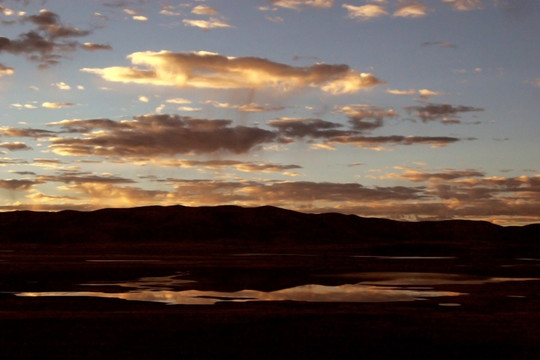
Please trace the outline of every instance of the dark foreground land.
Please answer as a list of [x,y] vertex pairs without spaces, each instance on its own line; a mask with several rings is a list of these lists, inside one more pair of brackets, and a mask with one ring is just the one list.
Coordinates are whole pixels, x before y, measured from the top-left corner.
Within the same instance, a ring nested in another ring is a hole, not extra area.
[[[0,359],[24,358],[99,359],[293,359],[540,359],[540,226],[500,227],[488,223],[459,221],[420,223],[405,223],[333,214],[309,215],[268,207],[249,209],[233,207],[197,208],[173,207],[153,207],[80,213],[76,212],[46,213],[21,212],[0,214]],[[212,298],[213,304],[186,305],[90,296],[94,294],[152,294],[192,290],[230,294],[247,289],[268,293],[310,284],[340,287],[364,282],[370,293],[383,293],[389,289],[409,291],[443,291],[443,295],[420,300],[356,301],[233,301],[232,297]],[[62,292],[72,296],[20,296]],[[393,278],[408,279],[411,283],[387,282]]]

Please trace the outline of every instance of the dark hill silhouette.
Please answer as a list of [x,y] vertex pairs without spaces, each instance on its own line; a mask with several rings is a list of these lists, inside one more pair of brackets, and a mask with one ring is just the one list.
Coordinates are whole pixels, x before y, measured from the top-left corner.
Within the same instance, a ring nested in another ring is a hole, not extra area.
[[147,207],[106,209],[89,212],[68,211],[54,212],[42,212],[22,211],[0,213],[0,243],[92,243],[145,242],[153,243],[166,242],[199,242],[212,240],[221,242],[302,245],[351,245],[384,251],[444,253],[462,251],[524,252],[538,254],[540,249],[540,224],[517,227],[503,227],[488,222],[458,220],[419,222],[404,222],[375,218],[365,218],[335,213],[309,214],[268,206],[249,208],[233,206],[199,207],[171,206],[167,207],[151,206]]

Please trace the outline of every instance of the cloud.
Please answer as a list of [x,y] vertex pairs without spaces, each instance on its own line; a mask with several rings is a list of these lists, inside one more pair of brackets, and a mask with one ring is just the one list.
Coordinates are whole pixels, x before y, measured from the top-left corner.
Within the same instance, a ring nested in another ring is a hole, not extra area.
[[215,15],[217,14],[217,10],[209,6],[205,5],[196,5],[191,11],[191,13],[199,15]]
[[182,107],[178,107],[177,110],[188,112],[197,112],[203,110],[200,108],[198,108],[186,106],[180,106]]
[[[73,38],[85,37],[93,32],[90,30],[84,30],[68,25],[62,23],[59,16],[56,13],[43,9],[36,15],[27,15],[21,16],[20,22],[24,24],[29,23],[36,27],[22,34],[16,38],[12,39],[5,37],[0,37],[0,53],[5,52],[14,55],[24,54],[28,60],[38,63],[40,68],[46,68],[59,63],[59,59],[63,58],[65,53],[73,52],[80,48],[90,49]],[[99,48],[90,48],[96,50]]]
[[149,84],[163,86],[176,86],[182,88],[236,89],[241,88],[257,89],[268,88],[284,91],[308,87],[319,88],[323,91],[336,95],[356,92],[362,89],[382,84],[383,82],[370,73],[359,73],[351,69],[346,65],[339,65],[317,64],[307,67],[296,67],[256,57],[229,57],[214,53],[204,52],[189,52],[175,53],[168,51],[157,52],[147,51],[132,53],[128,57],[134,65],[141,65],[145,68],[133,67],[85,68],[81,71],[98,74],[108,81],[129,83]]
[[185,26],[197,27],[202,29],[205,30],[209,30],[219,28],[231,28],[233,27],[229,24],[221,20],[215,18],[211,18],[208,20],[186,19],[182,20]]
[[189,104],[193,102],[187,99],[181,98],[173,98],[171,99],[167,99],[166,101],[167,103],[180,104]]
[[223,150],[233,153],[245,153],[262,144],[273,141],[276,135],[269,131],[253,127],[239,126],[231,126],[232,120],[210,120],[174,115],[144,115],[134,117],[134,120],[118,122],[106,119],[74,120],[66,120],[48,125],[59,126],[67,133],[82,133],[83,137],[58,137],[51,140],[50,148],[56,153],[66,155],[130,156],[145,156],[168,155],[191,153],[212,153]]
[[393,14],[394,17],[413,17],[413,18],[426,16],[429,9],[427,6],[415,0],[398,0],[397,9]]
[[0,179],[0,188],[6,189],[9,190],[27,190],[33,186],[40,183],[32,180],[21,179],[23,180],[15,179],[10,179],[4,180]]
[[405,90],[391,89],[387,89],[386,92],[394,95],[405,96],[415,95],[417,92],[417,90],[413,89]]
[[92,32],[88,30],[82,30],[78,28],[67,25],[61,24],[59,16],[55,13],[52,12],[45,9],[41,9],[38,15],[31,15],[26,17],[23,21],[30,22],[38,26],[38,28],[48,34],[50,38],[54,39],[64,37],[80,37],[89,35]]
[[414,182],[436,181],[443,180],[447,181],[452,180],[463,178],[478,177],[483,177],[485,174],[482,172],[475,170],[459,170],[447,169],[440,172],[428,172],[420,171],[412,169],[405,169],[402,174],[394,174],[394,173],[383,176],[384,179],[403,179]]
[[378,17],[388,15],[388,13],[384,7],[380,5],[369,4],[360,6],[351,5],[347,4],[343,4],[342,7],[348,10],[348,17],[352,19],[367,20]]
[[70,90],[71,88],[72,87],[64,82],[57,82],[59,83],[55,83],[51,84],[51,85],[56,87],[61,90]]
[[0,148],[4,148],[10,150],[10,151],[23,150],[31,150],[32,148],[28,146],[24,143],[20,142],[4,142],[0,143]]
[[266,18],[269,22],[276,23],[281,23],[285,20],[280,16],[266,16]]
[[27,137],[36,139],[43,138],[47,138],[56,136],[56,132],[52,131],[37,129],[30,128],[26,128],[22,129],[23,128],[4,127],[0,127],[0,136],[7,137]]
[[36,177],[40,183],[49,182],[58,182],[68,184],[84,184],[88,183],[97,184],[128,184],[135,183],[135,181],[131,179],[119,177],[111,175],[97,175],[87,172],[83,172],[65,171],[58,175],[44,175]]
[[405,108],[409,113],[413,113],[424,122],[439,120],[448,121],[448,118],[455,118],[458,114],[462,113],[471,112],[479,112],[485,110],[481,108],[477,108],[469,106],[456,106],[448,104],[435,104],[431,103],[426,105],[420,106],[410,106]]
[[184,167],[201,167],[213,169],[230,168],[243,172],[263,172],[267,173],[278,172],[282,172],[287,175],[294,175],[294,173],[290,173],[289,170],[294,170],[302,168],[301,166],[292,164],[286,165],[271,163],[261,163],[245,162],[234,160],[207,160],[203,161],[197,160],[173,159],[141,159],[142,163],[149,162],[161,166]]
[[343,125],[319,119],[301,118],[279,118],[267,122],[268,125],[277,129],[279,134],[286,139],[291,138],[302,138],[306,137],[313,138],[330,138],[350,133],[349,131],[339,130],[339,128]]
[[289,9],[298,10],[302,9],[303,7],[322,8],[329,8],[333,6],[335,0],[271,0],[271,3],[276,6]]
[[422,98],[428,98],[432,96],[437,96],[444,95],[444,92],[437,91],[433,91],[428,89],[419,89],[418,92]]
[[434,46],[448,48],[457,48],[457,45],[454,44],[449,42],[436,41],[432,41],[430,42],[424,42],[423,41],[422,46]]
[[99,44],[88,42],[86,42],[82,44],[82,49],[89,51],[106,50],[112,50],[112,48],[110,45],[106,44]]
[[74,103],[66,102],[61,103],[57,102],[43,102],[42,105],[43,108],[56,109],[58,109],[66,107],[70,107],[75,105]]
[[238,110],[242,112],[261,112],[280,111],[282,110],[286,107],[280,106],[274,106],[266,104],[264,105],[260,105],[252,102],[252,103],[247,104],[243,105],[237,107]]
[[369,188],[356,183],[341,183],[298,181],[287,181],[267,183],[253,181],[235,182],[230,181],[166,179],[174,187],[177,200],[187,204],[194,203],[204,205],[217,204],[229,204],[234,203],[246,206],[255,206],[262,203],[302,210],[309,208],[315,211],[322,206],[330,207],[338,203],[355,204],[373,201],[396,201],[419,200],[424,197],[421,188],[408,187],[383,187]]
[[14,69],[11,67],[6,66],[0,63],[0,77],[4,76],[5,75],[13,75],[14,73]]
[[38,107],[33,104],[29,103],[23,104],[25,105],[18,103],[13,103],[15,104],[10,104],[10,108],[11,107],[21,110],[19,109],[38,109],[36,108]]
[[352,125],[354,129],[360,132],[369,131],[379,128],[383,126],[383,120],[386,118],[398,117],[398,113],[392,109],[385,109],[375,106],[358,104],[348,105],[349,106],[338,107],[337,110],[348,115],[349,117],[349,121]]
[[381,136],[346,135],[331,138],[328,142],[330,144],[351,144],[359,147],[377,150],[385,150],[387,145],[429,145],[434,148],[444,147],[450,144],[460,141],[461,139],[453,137],[437,136],[403,136],[399,135]]
[[232,104],[228,103],[223,103],[209,100],[204,102],[218,108],[235,109],[242,112],[262,112],[279,111],[284,109],[286,107],[280,106],[274,106],[266,104],[264,105],[260,105],[252,102],[252,103],[241,105]]
[[483,4],[482,0],[441,0],[445,3],[448,3],[454,7],[454,9],[461,11],[468,11],[472,10],[481,9],[483,8]]
[[427,89],[418,89],[420,90],[412,89],[405,90],[393,89],[389,89],[385,91],[390,94],[401,96],[408,96],[417,95],[417,94],[422,98],[427,99],[432,96],[437,96],[444,95],[444,92],[439,91],[435,91]]

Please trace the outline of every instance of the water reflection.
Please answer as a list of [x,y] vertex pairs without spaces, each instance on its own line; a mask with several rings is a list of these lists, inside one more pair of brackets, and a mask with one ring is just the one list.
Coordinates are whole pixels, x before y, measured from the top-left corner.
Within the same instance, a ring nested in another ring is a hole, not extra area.
[[351,257],[360,258],[371,258],[375,259],[396,260],[452,260],[457,258],[453,256],[386,256],[364,255],[355,255]]
[[28,292],[16,294],[19,296],[31,297],[52,296],[78,296],[108,298],[142,301],[158,302],[177,305],[212,304],[223,301],[232,302],[261,301],[291,301],[314,302],[380,302],[411,301],[435,297],[465,295],[461,293],[444,291],[432,291],[414,290],[390,287],[382,287],[359,284],[348,284],[337,286],[330,286],[310,284],[275,291],[267,292],[255,290],[244,290],[233,292],[227,292],[192,290],[177,291],[165,290],[143,290],[129,291],[122,293],[90,292]]
[[366,284],[396,286],[419,286],[442,285],[454,284],[467,285],[479,285],[491,283],[514,281],[524,281],[539,280],[536,278],[516,278],[494,277],[486,277],[457,274],[431,273],[399,272],[363,272],[361,273],[347,273],[338,275],[339,277],[359,279],[364,280],[362,283]]
[[[77,291],[73,292],[22,292],[15,295],[26,297],[87,297],[110,298],[137,301],[157,302],[173,305],[209,305],[221,302],[276,301],[321,302],[389,302],[422,300],[439,297],[454,297],[468,294],[458,292],[437,290],[421,285],[433,285],[456,284],[477,285],[495,282],[537,280],[529,278],[483,278],[454,274],[422,273],[359,273],[355,274],[345,274],[341,276],[361,278],[363,281],[351,284],[344,284],[335,286],[315,284],[302,285],[273,291],[245,290],[229,292],[197,290],[193,289],[179,290],[174,288],[183,287],[193,281],[177,278],[183,274],[161,277],[145,277],[135,281],[120,283],[94,283],[85,285],[92,286],[105,286],[110,285],[130,288],[131,290],[120,292]],[[457,303],[441,303],[440,306],[458,306]]]
[[178,287],[185,287],[186,284],[194,283],[196,281],[193,280],[178,278],[187,275],[187,273],[178,273],[169,276],[151,277],[143,277],[133,281],[113,283],[109,282],[98,282],[83,284],[80,285],[93,286],[116,286],[144,290],[156,291],[161,290],[171,290]]

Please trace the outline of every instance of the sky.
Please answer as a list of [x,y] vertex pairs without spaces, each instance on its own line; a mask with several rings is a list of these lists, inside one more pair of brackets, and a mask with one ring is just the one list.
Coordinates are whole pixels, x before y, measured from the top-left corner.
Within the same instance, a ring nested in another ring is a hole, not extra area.
[[248,207],[270,205],[306,212],[335,212],[410,221],[458,219],[485,220],[505,226],[540,222],[540,4],[537,0],[260,0],[154,1],[136,0],[0,0],[0,211],[26,210],[53,211],[68,209],[87,211],[101,208],[158,205],[212,206],[228,204]]

